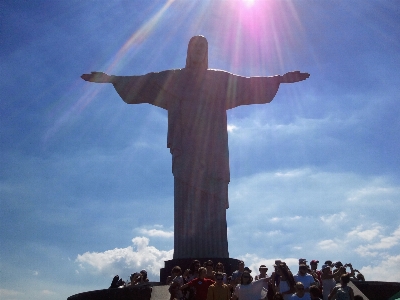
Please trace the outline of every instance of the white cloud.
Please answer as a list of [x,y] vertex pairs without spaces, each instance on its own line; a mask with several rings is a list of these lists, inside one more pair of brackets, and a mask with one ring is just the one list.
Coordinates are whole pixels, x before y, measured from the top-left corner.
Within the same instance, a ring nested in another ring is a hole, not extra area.
[[76,261],[78,263],[82,270],[88,269],[89,272],[96,274],[101,274],[112,275],[126,273],[130,273],[142,269],[146,269],[149,275],[158,276],[160,268],[162,268],[164,261],[172,259],[173,254],[173,250],[165,251],[156,249],[155,247],[149,245],[149,239],[145,237],[136,237],[132,239],[133,247],[129,246],[125,248],[116,248],[112,250],[108,250],[103,252],[88,252],[77,256]]
[[52,291],[48,290],[42,290],[40,293],[43,295],[47,296],[51,295],[55,295],[56,293]]
[[360,272],[365,276],[366,280],[375,280],[393,282],[400,282],[400,254],[395,256],[387,256],[382,258],[384,259],[374,266],[369,265],[360,269]]
[[147,229],[141,228],[143,229],[139,229],[139,232],[144,235],[146,235],[152,237],[173,238],[172,237],[174,236],[174,232],[172,231],[165,231],[157,229]]
[[362,230],[363,226],[357,226],[354,230],[350,231],[347,235],[350,237],[358,237],[365,240],[370,241],[372,240],[379,235],[381,230],[382,230],[382,226],[375,224],[373,228],[365,230]]
[[346,213],[342,212],[341,212],[337,214],[328,215],[319,217],[325,223],[332,224],[330,223],[335,223],[342,220],[346,217]]
[[382,200],[385,199],[390,199],[394,196],[395,197],[400,195],[400,192],[398,188],[379,186],[366,186],[368,187],[364,187],[351,191],[350,192],[348,198],[349,201],[363,201],[368,200],[372,198],[377,198]]
[[400,226],[389,236],[384,236],[380,237],[379,241],[365,245],[361,245],[356,248],[356,252],[363,256],[376,256],[380,253],[378,251],[387,250],[399,244],[400,242]]
[[326,250],[336,248],[338,248],[338,246],[336,242],[330,239],[328,240],[324,240],[319,242],[318,245],[321,249]]
[[232,124],[228,124],[227,127],[227,131],[231,133],[236,130],[238,129],[238,127]]
[[24,295],[24,293],[18,291],[6,289],[0,289],[0,298],[3,299],[18,297],[19,296]]

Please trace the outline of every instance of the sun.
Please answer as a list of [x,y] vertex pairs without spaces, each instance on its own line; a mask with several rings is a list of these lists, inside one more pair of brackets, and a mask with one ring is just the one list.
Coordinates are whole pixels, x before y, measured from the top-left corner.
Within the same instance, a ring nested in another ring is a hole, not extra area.
[[251,7],[255,4],[255,0],[242,0],[247,7]]

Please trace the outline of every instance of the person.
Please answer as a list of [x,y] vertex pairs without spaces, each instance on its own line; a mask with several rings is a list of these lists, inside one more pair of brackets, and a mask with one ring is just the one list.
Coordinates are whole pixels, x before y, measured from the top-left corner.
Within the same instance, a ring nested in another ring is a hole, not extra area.
[[[191,281],[194,279],[199,277],[199,271],[198,271],[201,265],[200,261],[196,260],[193,260],[190,265],[189,268],[190,269],[185,270],[185,271],[183,275],[184,283],[186,283]],[[187,298],[191,300],[194,298],[195,292],[195,288],[193,287],[189,287],[182,291],[183,292]]]
[[290,299],[293,300],[310,300],[310,294],[305,292],[305,288],[302,282],[297,282],[295,286],[295,292],[291,297]]
[[140,271],[140,277],[138,283],[139,284],[145,284],[149,283],[149,280],[147,276],[147,271],[143,269],[143,270]]
[[298,273],[295,275],[294,276],[294,281],[295,279],[296,283],[301,282],[304,288],[305,293],[306,297],[309,297],[309,287],[316,284],[314,277],[307,273],[308,272],[308,268],[307,265],[303,264],[300,264]]
[[170,285],[169,290],[170,296],[170,300],[177,299],[183,299],[183,294],[180,288],[183,284],[183,280],[182,275],[181,277],[182,272],[181,268],[179,266],[175,266],[172,270],[172,278],[169,284]]
[[212,260],[208,260],[205,264],[205,265],[207,272],[206,276],[204,277],[210,279],[215,280],[215,273],[213,269],[214,269],[214,265]]
[[220,262],[216,264],[215,271],[218,272],[219,272],[223,274],[223,282],[224,284],[228,284],[228,280],[227,275],[225,272],[223,263]]
[[350,281],[350,275],[351,274],[347,273],[340,276],[340,284],[339,286],[335,286],[331,292],[328,297],[328,300],[334,299],[341,300],[354,300],[354,294],[353,290],[348,284]]
[[207,300],[229,300],[231,295],[229,286],[223,283],[224,278],[223,273],[219,272],[218,271],[215,275],[215,283],[211,285],[208,289],[207,296]]
[[364,300],[364,298],[360,295],[355,295],[354,298],[354,300]]
[[318,283],[319,286],[322,290],[322,283],[321,276],[322,272],[319,270],[318,269],[318,265],[319,261],[317,260],[311,260],[310,262],[310,266],[311,274]]
[[266,278],[268,277],[267,273],[268,269],[265,265],[260,265],[259,270],[260,274],[255,276],[255,280],[260,280],[258,279]]
[[273,296],[272,300],[284,300],[283,295],[281,293],[277,292],[273,295]]
[[194,300],[206,300],[207,298],[208,287],[215,283],[213,280],[205,278],[207,271],[204,267],[200,267],[198,271],[199,271],[199,277],[194,279],[187,283],[181,286],[180,289],[183,290],[189,287],[194,288],[195,290]]
[[110,289],[115,288],[119,288],[120,286],[124,286],[125,284],[125,282],[121,279],[123,278],[119,278],[119,275],[115,275],[112,280],[112,282],[109,288]]
[[275,264],[275,274],[279,277],[278,284],[275,284],[276,290],[277,291],[284,297],[284,300],[286,300],[290,299],[292,295],[295,291],[295,285],[296,283],[294,278],[292,274],[286,264],[280,263],[279,265]]
[[328,300],[328,297],[333,288],[336,286],[336,282],[334,278],[341,275],[344,271],[343,267],[336,270],[335,273],[332,273],[329,265],[328,264],[324,264],[321,269],[322,274],[321,275],[322,286],[323,292],[323,300]]
[[86,81],[100,83],[112,83],[120,97],[128,104],[148,103],[168,110],[168,120],[167,146],[172,154],[172,171],[174,178],[174,258],[207,257],[229,258],[227,237],[226,210],[229,206],[228,201],[228,185],[230,180],[227,123],[226,110],[243,105],[269,103],[274,98],[281,83],[295,83],[306,79],[311,75],[297,71],[270,77],[244,77],[235,75],[225,71],[208,69],[208,42],[204,36],[194,36],[189,41],[185,68],[177,70],[170,70],[138,76],[111,76],[102,72],[94,72],[80,76]]
[[323,300],[320,297],[320,289],[316,286],[311,286],[309,290],[310,295],[310,299],[313,300]]
[[241,274],[241,279],[240,283],[235,288],[232,298],[232,300],[260,300],[262,292],[265,292],[269,278],[264,278],[257,281],[253,281],[253,279],[249,272],[245,271]]
[[201,261],[195,260],[194,259],[189,267],[190,268],[186,270],[183,276],[184,280],[187,282],[199,277],[199,273],[198,271],[201,265],[200,262]]
[[244,271],[245,267],[245,265],[243,261],[239,261],[238,264],[238,270],[236,270],[232,273],[231,280],[231,285],[234,287],[241,282],[241,277]]

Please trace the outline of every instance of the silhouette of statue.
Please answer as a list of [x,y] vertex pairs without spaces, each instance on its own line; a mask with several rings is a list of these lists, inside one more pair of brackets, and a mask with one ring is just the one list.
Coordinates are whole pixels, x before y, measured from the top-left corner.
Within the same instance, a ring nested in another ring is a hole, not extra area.
[[111,76],[101,72],[94,72],[80,76],[87,81],[101,83],[112,83],[121,98],[128,104],[148,103],[168,110],[168,128],[167,145],[172,155],[172,172],[174,176],[174,259],[187,258],[228,258],[226,211],[228,207],[228,184],[230,180],[227,123],[226,110],[242,105],[269,103],[274,97],[281,83],[293,83],[307,79],[310,74],[297,71],[271,77],[244,77],[235,75],[225,71],[208,69],[208,43],[204,36],[191,37],[187,52],[186,67],[182,69],[170,70],[138,76]]

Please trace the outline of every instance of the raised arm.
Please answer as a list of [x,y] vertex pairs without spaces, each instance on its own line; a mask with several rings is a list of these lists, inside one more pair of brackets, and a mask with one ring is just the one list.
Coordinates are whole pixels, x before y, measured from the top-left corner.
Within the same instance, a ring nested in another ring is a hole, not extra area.
[[233,108],[242,105],[270,103],[275,96],[281,83],[292,83],[301,81],[307,79],[310,75],[307,73],[302,73],[299,71],[294,71],[281,75],[266,77],[244,77],[228,73],[226,81],[226,87],[227,91],[226,98],[226,109]]
[[170,71],[165,71],[157,73],[149,73],[145,75],[137,76],[117,76],[111,75],[101,72],[91,72],[91,74],[84,74],[80,77],[88,82],[103,83],[112,83],[116,91],[125,102],[129,104],[133,104],[148,103],[168,110],[168,102],[173,96],[170,91],[174,81],[174,70]]

